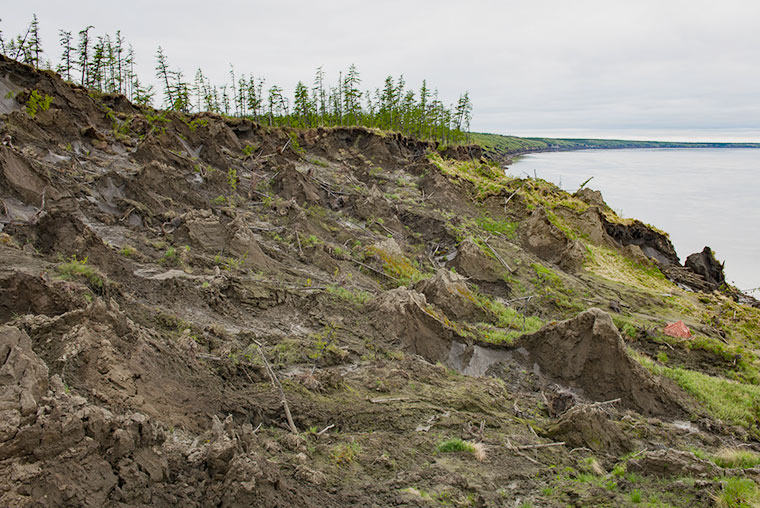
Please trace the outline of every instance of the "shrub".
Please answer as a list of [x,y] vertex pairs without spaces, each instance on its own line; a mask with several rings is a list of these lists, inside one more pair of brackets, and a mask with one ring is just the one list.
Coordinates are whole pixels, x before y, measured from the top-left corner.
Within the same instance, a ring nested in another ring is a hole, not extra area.
[[34,118],[38,111],[47,111],[52,103],[53,98],[45,93],[43,97],[35,88],[31,93],[27,102],[26,107],[27,114],[31,117]]

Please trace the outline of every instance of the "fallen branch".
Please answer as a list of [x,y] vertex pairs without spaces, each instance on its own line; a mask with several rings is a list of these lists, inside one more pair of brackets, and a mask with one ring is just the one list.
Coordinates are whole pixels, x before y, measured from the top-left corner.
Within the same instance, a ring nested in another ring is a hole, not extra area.
[[286,148],[287,148],[291,141],[291,140],[290,136],[287,141],[280,151],[280,154],[283,154]]
[[619,398],[615,398],[617,399],[614,399],[602,402],[596,402],[588,405],[589,408],[597,407],[601,406],[614,404],[619,402],[622,400]]
[[370,399],[371,404],[372,403],[383,403],[408,400],[411,398],[409,397],[396,397],[392,398],[382,398]]
[[517,454],[535,464],[541,466],[542,464],[536,460],[530,457],[523,453],[517,448],[514,447],[509,440],[508,438],[507,441],[507,448]]
[[303,255],[303,253],[301,245],[299,233],[296,230],[297,246],[298,244],[299,253],[302,257]]
[[298,430],[294,424],[287,400],[282,386],[273,369],[269,363],[264,353],[261,345],[258,341],[254,341],[257,347],[266,369],[270,377],[273,386],[277,388],[281,397],[289,428],[293,433],[297,434]]
[[401,282],[400,280],[382,271],[376,269],[370,266],[355,259],[351,258],[348,258],[352,261],[360,266],[365,268],[371,271],[389,278],[397,282]]
[[516,450],[521,450],[536,449],[553,447],[560,446],[564,446],[566,442],[552,442],[554,443],[549,443],[529,445],[513,446],[512,445],[511,449]]
[[329,425],[317,433],[316,435],[321,435],[323,434],[336,425],[333,424],[331,424]]
[[510,273],[514,273],[515,272],[511,268],[496,251],[492,246],[489,245],[485,239],[481,237],[480,239],[494,254],[497,259]]
[[506,215],[506,209],[509,202],[518,192],[520,190],[525,186],[525,183],[524,183],[514,191],[509,197],[505,199],[504,206],[504,212]]

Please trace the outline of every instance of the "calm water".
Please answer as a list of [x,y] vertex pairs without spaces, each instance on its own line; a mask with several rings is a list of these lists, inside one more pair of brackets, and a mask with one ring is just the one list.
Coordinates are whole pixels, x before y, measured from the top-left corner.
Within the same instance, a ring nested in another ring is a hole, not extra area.
[[[586,186],[601,191],[607,204],[623,216],[636,218],[668,232],[682,263],[689,254],[701,251],[705,245],[711,246],[719,260],[724,261],[727,280],[744,290],[760,287],[760,149],[633,149],[629,150],[598,150],[538,153],[519,157],[507,170],[508,174],[516,176],[534,175],[557,184],[567,191],[574,192],[586,178],[594,177]],[[760,291],[754,291],[753,295],[760,298]]]

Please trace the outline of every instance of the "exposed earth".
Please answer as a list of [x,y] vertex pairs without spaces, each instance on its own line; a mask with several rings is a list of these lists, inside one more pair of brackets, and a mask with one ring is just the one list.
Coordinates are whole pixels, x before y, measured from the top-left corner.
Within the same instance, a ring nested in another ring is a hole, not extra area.
[[[739,487],[750,500],[760,479],[759,378],[760,311],[756,302],[728,286],[709,247],[681,264],[666,234],[640,222],[616,216],[599,193],[586,189],[571,195],[542,180],[510,178],[477,147],[448,147],[364,128],[271,129],[243,119],[140,109],[121,96],[98,94],[0,56],[0,475],[0,506],[200,506],[711,506]],[[689,340],[665,336],[663,327],[682,319],[694,334]],[[52,98],[49,107],[29,108],[33,91]]]

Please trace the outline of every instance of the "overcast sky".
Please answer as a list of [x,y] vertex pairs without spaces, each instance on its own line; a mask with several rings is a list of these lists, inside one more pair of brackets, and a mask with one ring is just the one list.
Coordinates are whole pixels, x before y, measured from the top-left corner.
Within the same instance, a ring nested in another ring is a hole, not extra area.
[[474,105],[472,130],[520,135],[760,141],[760,2],[753,0],[700,0],[512,1],[386,0],[373,2],[340,0],[202,1],[144,1],[119,2],[70,0],[44,1],[3,2],[0,27],[6,39],[25,30],[34,12],[41,22],[43,47],[52,61],[59,62],[58,28],[77,32],[90,23],[97,34],[121,32],[135,47],[141,79],[154,79],[155,51],[162,44],[172,67],[179,67],[191,78],[199,66],[218,84],[227,79],[231,62],[238,73],[254,73],[291,91],[298,80],[311,84],[316,67],[323,65],[330,82],[336,81],[338,72],[356,63],[365,88],[381,87],[384,76],[404,74],[408,86],[418,89],[423,78],[439,90],[443,101],[453,103],[462,91],[469,91]]

